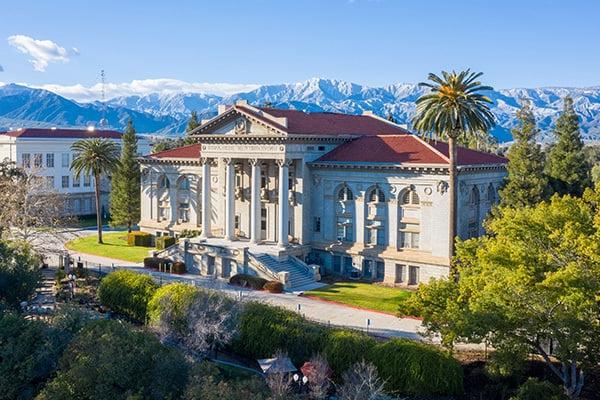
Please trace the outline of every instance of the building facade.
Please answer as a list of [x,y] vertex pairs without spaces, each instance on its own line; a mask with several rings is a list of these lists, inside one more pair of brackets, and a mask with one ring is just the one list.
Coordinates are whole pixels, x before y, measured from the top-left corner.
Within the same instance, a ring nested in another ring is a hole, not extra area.
[[[12,131],[0,132],[0,160],[8,160],[14,162],[18,165],[32,171],[37,175],[41,176],[48,188],[68,196],[68,213],[75,215],[92,215],[96,213],[93,176],[85,175],[77,178],[69,168],[75,155],[71,149],[72,144],[81,139],[104,138],[113,140],[120,145],[122,133],[116,131],[106,130],[53,129],[26,128]],[[105,176],[101,185],[101,198],[103,210],[108,211],[108,204],[110,188],[110,180]],[[138,138],[138,154],[146,154],[150,152],[150,143],[147,139]]]
[[[449,241],[448,148],[446,143],[425,141],[397,125],[371,114],[353,115],[259,108],[238,101],[234,106],[220,108],[218,115],[192,132],[197,144],[142,157],[142,206],[141,229],[157,235],[178,235],[184,230],[199,230],[202,235],[195,240],[198,250],[190,260],[200,273],[230,274],[240,270],[275,276],[283,271],[295,275],[294,268],[310,273],[306,265],[319,265],[322,272],[401,285],[416,285],[433,277],[447,276],[449,271]],[[505,159],[495,155],[462,148],[458,152],[458,235],[463,238],[478,236],[483,232],[482,222],[498,198],[497,191],[505,176]]]

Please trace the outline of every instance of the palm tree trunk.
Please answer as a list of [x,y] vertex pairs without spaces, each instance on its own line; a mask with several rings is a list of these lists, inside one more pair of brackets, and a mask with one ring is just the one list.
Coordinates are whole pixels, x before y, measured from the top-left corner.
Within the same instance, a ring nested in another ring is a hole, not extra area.
[[451,134],[448,141],[449,151],[449,205],[449,254],[450,262],[455,252],[456,221],[457,201],[456,186],[456,161],[457,157],[456,138],[455,134]]
[[103,244],[102,233],[102,217],[101,213],[100,194],[100,189],[99,185],[100,183],[100,179],[99,174],[95,174],[94,178],[95,182],[95,190],[96,204],[97,222],[98,238],[98,242],[99,244]]

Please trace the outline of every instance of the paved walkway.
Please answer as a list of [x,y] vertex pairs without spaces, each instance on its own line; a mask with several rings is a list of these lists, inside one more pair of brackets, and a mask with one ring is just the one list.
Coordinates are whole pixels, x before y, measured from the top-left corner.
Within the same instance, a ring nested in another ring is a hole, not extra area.
[[[156,280],[162,282],[183,281],[198,286],[212,288],[246,299],[253,299],[284,307],[300,313],[309,319],[334,326],[346,327],[368,331],[372,334],[384,337],[403,337],[413,339],[423,340],[422,336],[418,333],[421,327],[420,321],[408,318],[398,318],[394,316],[321,301],[303,297],[293,293],[273,294],[266,292],[249,290],[229,285],[225,281],[212,278],[188,274],[180,276],[144,270],[142,265],[109,258],[69,251],[70,255],[76,260],[80,259],[91,268],[96,268],[100,265],[103,270],[113,265],[118,268],[128,268],[138,272],[151,274]],[[74,238],[91,234],[96,234],[94,230],[67,231],[62,237],[64,241],[54,241],[57,252],[64,251],[64,243]],[[57,257],[50,258],[52,263],[57,263]]]

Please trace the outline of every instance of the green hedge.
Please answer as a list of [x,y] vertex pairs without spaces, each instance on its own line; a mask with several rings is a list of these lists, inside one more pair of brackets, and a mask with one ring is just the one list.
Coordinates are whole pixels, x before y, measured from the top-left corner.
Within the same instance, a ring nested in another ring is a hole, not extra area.
[[158,287],[150,276],[149,276],[126,270],[119,270],[108,275],[102,280],[98,290],[99,297],[102,304],[114,311],[128,316],[134,320],[141,322],[146,321],[147,306],[148,302]]
[[386,381],[386,389],[391,393],[402,395],[452,395],[462,393],[463,387],[462,369],[459,363],[448,354],[434,346],[404,339],[395,339],[379,343],[372,338],[360,332],[335,329],[330,329],[307,320],[295,312],[261,303],[252,302],[247,304],[240,321],[238,336],[231,346],[234,351],[251,358],[264,358],[272,356],[277,350],[285,350],[296,365],[300,365],[319,352],[325,355],[334,373],[334,378],[339,379],[342,373],[355,363],[364,359],[375,364],[382,379]]
[[463,390],[463,373],[461,365],[447,353],[433,346],[407,339],[393,339],[375,346],[370,354],[370,360],[377,368],[380,376],[385,379],[386,390],[390,392],[405,395],[454,395],[461,394]]
[[262,303],[251,302],[246,305],[240,318],[239,329],[239,334],[232,344],[233,350],[243,355],[253,358],[263,358],[270,357],[278,350],[285,350],[296,365],[300,365],[322,349],[326,332],[325,328],[307,321],[298,314],[279,307],[270,306]]
[[329,363],[335,378],[339,380],[344,372],[348,370],[356,363],[368,358],[368,355],[371,353],[377,342],[371,337],[356,331],[334,329],[329,332],[323,351]]
[[257,276],[245,274],[238,274],[230,277],[229,282],[230,284],[243,287],[250,288],[257,290],[262,290],[264,286],[268,281],[264,279]]
[[277,281],[269,281],[264,284],[263,289],[271,293],[282,293],[284,290],[284,286],[281,282]]
[[154,325],[158,323],[162,314],[166,313],[170,315],[177,330],[183,331],[187,322],[185,312],[194,299],[198,294],[198,289],[192,286],[182,283],[172,283],[158,288],[154,293],[148,304],[147,310],[149,322]]
[[129,246],[152,247],[152,236],[150,233],[139,231],[133,231],[127,234],[127,242]]
[[160,266],[168,268],[169,264],[173,263],[172,262],[172,261],[166,258],[156,257],[146,257],[148,258],[144,258],[143,263],[145,268],[156,269]]
[[163,250],[175,244],[176,242],[176,238],[169,236],[162,236],[156,238],[156,249],[159,250]]

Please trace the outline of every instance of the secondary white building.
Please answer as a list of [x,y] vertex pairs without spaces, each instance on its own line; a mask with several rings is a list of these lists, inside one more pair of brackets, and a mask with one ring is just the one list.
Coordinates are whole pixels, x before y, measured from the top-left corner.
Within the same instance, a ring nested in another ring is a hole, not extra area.
[[[44,179],[47,186],[68,196],[69,210],[73,215],[95,215],[94,179],[90,176],[80,176],[78,180],[70,169],[71,163],[75,155],[71,149],[72,144],[81,139],[106,138],[113,140],[120,145],[122,133],[111,130],[100,130],[23,128],[14,131],[0,132],[0,160],[9,160],[24,168],[32,169]],[[101,198],[103,210],[108,211],[108,206],[110,187],[110,179],[104,179],[101,188]],[[150,152],[150,143],[147,139],[138,138],[138,154],[146,154]]]
[[[199,143],[142,157],[142,201],[141,228],[156,235],[177,235],[184,230],[200,230],[202,235],[166,252],[170,255],[185,258],[188,268],[203,274],[226,276],[237,272],[255,273],[283,281],[288,287],[299,286],[314,279],[314,271],[307,265],[316,264],[330,273],[402,285],[415,285],[432,277],[449,275],[449,244],[448,145],[442,142],[425,141],[399,126],[372,114],[352,115],[252,107],[243,101],[220,109],[218,115],[192,132]],[[458,235],[464,239],[483,233],[482,221],[498,198],[497,191],[505,176],[505,158],[461,147],[458,152]]]

